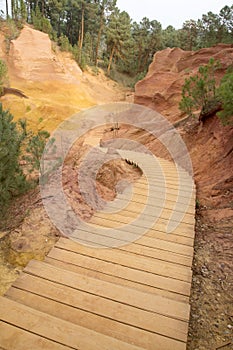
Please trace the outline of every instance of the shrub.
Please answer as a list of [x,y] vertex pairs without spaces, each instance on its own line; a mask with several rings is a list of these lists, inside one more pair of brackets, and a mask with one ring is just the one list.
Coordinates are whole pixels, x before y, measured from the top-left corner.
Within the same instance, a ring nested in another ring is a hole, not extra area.
[[222,122],[223,125],[232,124],[233,114],[233,66],[229,67],[220,84],[217,88],[215,77],[215,71],[220,68],[220,63],[210,59],[209,63],[205,66],[199,67],[198,74],[186,79],[182,91],[182,99],[179,105],[180,110],[191,116],[195,116],[193,112],[200,109],[201,110],[199,118],[200,119],[213,115],[217,113]]
[[22,24],[20,21],[16,21],[10,18],[8,18],[6,22],[6,26],[7,30],[6,31],[5,38],[6,52],[9,53],[10,47],[10,45],[11,41],[16,39],[19,35],[22,28]]
[[81,52],[78,46],[76,45],[75,44],[72,48],[72,53],[74,58],[78,64],[81,69],[81,70],[85,70],[87,64],[86,63],[86,59],[85,52]]
[[218,91],[219,96],[222,102],[222,111],[218,112],[217,114],[222,122],[223,125],[233,124],[233,68],[231,67],[230,67],[225,75],[222,80],[219,88]]
[[19,160],[21,151],[21,146],[23,142],[26,137],[26,132],[25,125],[22,121],[17,124],[13,121],[13,117],[8,111],[4,111],[0,103],[0,207],[3,208],[7,205],[12,197],[21,193],[27,188],[27,183],[26,178],[20,166]]
[[4,85],[8,80],[7,67],[5,63],[5,62],[0,59],[0,97],[3,91],[3,87]]
[[[27,125],[25,120],[21,120],[17,123],[13,121],[13,116],[8,111],[4,111],[0,103],[0,202],[1,214],[13,197],[23,193],[31,187],[35,183],[27,181],[27,174],[40,168],[40,160],[47,140],[49,136],[48,131],[40,131],[35,134],[27,130]],[[27,162],[26,168],[22,169],[22,159],[26,160]]]
[[58,41],[58,43],[60,47],[61,51],[72,51],[72,47],[69,41],[68,37],[62,34],[59,38]]
[[23,156],[23,159],[27,161],[28,165],[27,170],[31,173],[35,170],[40,170],[40,162],[47,140],[48,139],[50,135],[47,131],[41,130],[36,134],[30,133],[26,145],[26,155]]
[[212,57],[206,66],[200,66],[197,74],[191,77],[185,79],[185,82],[182,89],[182,99],[179,105],[180,110],[184,112],[190,116],[194,116],[194,111],[201,109],[200,115],[204,117],[204,116],[209,114],[213,110],[218,107],[218,97],[216,88],[215,71],[220,68],[220,64],[218,60],[217,63]]

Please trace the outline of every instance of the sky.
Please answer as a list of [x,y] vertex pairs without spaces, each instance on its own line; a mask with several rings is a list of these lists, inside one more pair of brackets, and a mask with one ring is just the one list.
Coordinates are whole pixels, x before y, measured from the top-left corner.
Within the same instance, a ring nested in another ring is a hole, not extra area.
[[[221,9],[226,5],[230,6],[233,5],[233,0],[187,0],[159,0],[117,0],[117,7],[122,11],[126,11],[134,21],[139,22],[143,17],[147,17],[151,20],[155,20],[159,21],[164,29],[169,25],[173,25],[177,29],[182,28],[182,24],[187,20],[193,19],[196,20],[202,17],[202,14],[206,14],[207,12],[211,11],[218,14]],[[0,9],[5,10],[5,0],[0,0]]]
[[151,20],[155,20],[159,21],[164,29],[169,25],[173,26],[177,29],[182,28],[182,24],[187,20],[193,19],[196,20],[202,17],[202,14],[205,14],[210,11],[218,14],[222,8],[226,5],[230,6],[233,5],[233,1],[225,0],[197,0],[193,1],[185,0],[159,0],[117,0],[117,7],[122,11],[126,11],[134,21],[139,22],[143,17],[147,17]]

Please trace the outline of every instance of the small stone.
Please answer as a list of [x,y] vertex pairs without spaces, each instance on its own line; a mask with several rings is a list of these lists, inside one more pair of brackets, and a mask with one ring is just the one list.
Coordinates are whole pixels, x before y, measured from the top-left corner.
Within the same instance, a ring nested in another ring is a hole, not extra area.
[[199,317],[199,315],[195,314],[194,314],[191,316],[195,319],[198,319]]
[[229,324],[228,323],[227,328],[231,330],[233,327],[233,326]]

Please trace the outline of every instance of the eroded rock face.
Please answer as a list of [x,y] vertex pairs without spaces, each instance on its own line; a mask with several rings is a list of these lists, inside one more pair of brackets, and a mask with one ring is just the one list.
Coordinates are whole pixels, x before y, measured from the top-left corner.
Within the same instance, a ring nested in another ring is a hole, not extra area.
[[[221,62],[221,68],[217,75],[217,79],[221,78],[225,72],[227,67],[233,62],[233,48],[231,45],[219,44],[219,45],[193,52],[188,51],[184,51],[178,48],[172,49],[168,48],[155,54],[154,59],[145,78],[136,85],[135,102],[157,110],[173,123],[183,117],[179,109],[179,102],[181,98],[182,86],[184,82],[185,78],[197,73],[199,66],[207,63],[211,57]],[[232,151],[233,145],[232,141],[233,131],[231,127],[223,127],[216,116],[206,121],[202,128],[194,118],[179,126],[178,130],[186,143],[192,160],[197,188],[198,199],[205,205],[210,206],[228,205],[230,193],[229,190],[232,185],[232,175],[231,170],[233,166],[233,158]],[[153,150],[153,141],[151,147]],[[147,144],[150,142],[145,140]]]
[[179,102],[181,99],[181,92],[185,79],[192,75],[197,73],[199,66],[207,64],[210,58],[212,57],[216,60],[220,60],[221,64],[221,69],[218,73],[217,79],[220,79],[228,66],[233,62],[233,47],[230,45],[220,44],[214,47],[202,49],[198,51],[184,51],[178,48],[168,48],[155,54],[154,59],[149,68],[148,73],[145,78],[137,83],[135,89],[135,98],[133,102],[147,106],[159,112],[165,116],[173,123],[183,117],[179,109]]
[[26,25],[22,30],[19,37],[15,40],[12,40],[10,48],[9,56],[11,59],[10,69],[18,78],[27,79],[33,81],[49,80],[62,80],[69,83],[76,82],[77,77],[81,77],[82,73],[81,69],[78,66],[68,55],[58,55],[54,46],[54,50],[48,35],[42,32],[33,29]]
[[116,101],[125,100],[126,90],[115,83],[105,76],[103,71],[99,69],[99,74],[95,75],[91,70],[82,72],[76,61],[73,59],[71,54],[66,52],[61,52],[57,44],[51,41],[48,35],[25,25],[17,38],[10,43],[9,52],[6,51],[5,34],[6,29],[0,29],[0,58],[5,60],[8,67],[9,83],[8,88],[14,88],[23,92],[28,98],[24,99],[17,95],[7,94],[1,98],[4,109],[9,109],[14,116],[15,120],[24,118],[27,119],[28,127],[34,131],[42,129],[52,132],[61,122],[82,110],[97,104],[107,103]]

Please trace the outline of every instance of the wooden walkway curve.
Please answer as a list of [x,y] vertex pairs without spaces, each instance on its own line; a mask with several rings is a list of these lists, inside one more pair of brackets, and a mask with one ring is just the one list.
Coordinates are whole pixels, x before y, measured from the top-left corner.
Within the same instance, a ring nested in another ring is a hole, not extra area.
[[[134,350],[138,349],[157,350],[186,350],[190,308],[189,299],[191,286],[195,215],[195,187],[192,178],[183,170],[179,168],[179,177],[176,165],[166,160],[158,160],[166,179],[166,194],[164,202],[160,200],[163,195],[164,179],[160,172],[151,173],[151,165],[146,156],[141,156],[147,176],[143,175],[132,187],[129,191],[125,190],[102,211],[96,213],[90,221],[88,233],[85,225],[78,230],[79,242],[61,237],[43,262],[31,261],[5,295],[0,298],[0,348],[7,350],[63,350],[68,349],[91,350]],[[100,245],[107,240],[111,243],[118,239],[113,233],[110,237],[108,228],[119,230],[121,244],[113,248],[99,248],[88,246],[92,242]],[[173,220],[174,230],[170,233],[165,233],[169,220]],[[178,182],[182,183],[178,201]],[[154,216],[158,216],[157,220],[153,223]],[[138,218],[145,208],[143,216]],[[144,229],[144,235],[139,234]],[[151,177],[148,181],[148,172]]]

